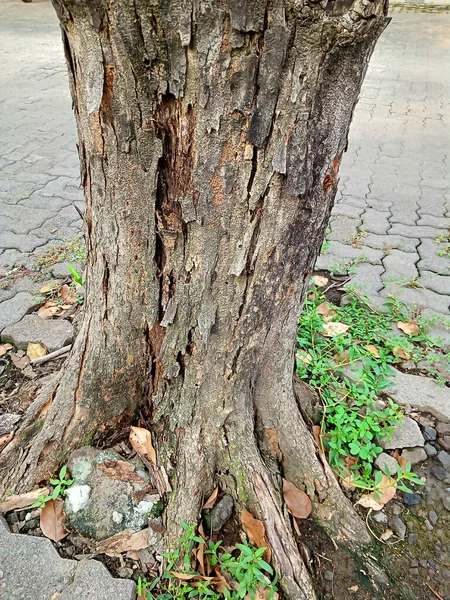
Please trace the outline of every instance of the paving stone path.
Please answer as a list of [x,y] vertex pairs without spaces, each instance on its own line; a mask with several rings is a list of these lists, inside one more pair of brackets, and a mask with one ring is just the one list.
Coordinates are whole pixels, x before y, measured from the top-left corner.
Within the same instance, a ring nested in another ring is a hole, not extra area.
[[[448,41],[450,14],[395,11],[391,22],[376,47],[351,128],[348,150],[342,161],[339,192],[330,225],[329,246],[317,262],[318,267],[355,273],[351,283],[364,290],[378,306],[391,294],[412,306],[424,307],[426,313],[450,316],[450,257],[437,255],[444,250],[445,242],[435,243],[450,233],[450,45]],[[442,337],[450,338],[442,328]]]

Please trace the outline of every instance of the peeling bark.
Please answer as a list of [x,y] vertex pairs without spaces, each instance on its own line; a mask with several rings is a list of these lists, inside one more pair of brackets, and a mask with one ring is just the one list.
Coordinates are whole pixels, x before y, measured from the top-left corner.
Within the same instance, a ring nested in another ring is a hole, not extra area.
[[[297,322],[313,265],[319,251],[336,192],[340,159],[345,149],[351,117],[374,43],[386,24],[386,3],[382,0],[320,2],[252,0],[113,0],[53,0],[61,25],[80,142],[79,153],[86,200],[87,288],[84,320],[59,383],[37,400],[20,432],[3,453],[0,463],[5,489],[24,489],[47,478],[73,447],[104,437],[132,420],[142,406],[151,413],[159,463],[165,467],[174,489],[166,514],[168,526],[197,520],[205,493],[217,483],[263,518],[287,598],[314,598],[314,592],[295,546],[280,490],[282,474],[312,497],[315,514],[337,538],[364,541],[364,528],[343,495],[304,422],[292,387]],[[42,405],[47,407],[42,427],[28,433]]]

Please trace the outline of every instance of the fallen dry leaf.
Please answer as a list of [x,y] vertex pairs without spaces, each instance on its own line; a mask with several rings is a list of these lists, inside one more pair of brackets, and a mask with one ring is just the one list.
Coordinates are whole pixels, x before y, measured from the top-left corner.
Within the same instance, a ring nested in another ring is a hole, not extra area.
[[[196,573],[191,574],[179,572],[170,571],[170,574],[178,579],[185,581],[189,581],[195,579],[207,579],[202,576],[200,576]],[[209,579],[213,579],[211,578],[206,578]]]
[[332,321],[331,320],[338,313],[332,307],[325,302],[323,302],[318,306],[316,310],[317,314],[323,316],[323,320],[326,322]]
[[298,488],[292,483],[283,478],[283,495],[289,511],[294,517],[304,519],[308,518],[312,510],[312,504],[310,499],[306,493]]
[[52,292],[55,290],[59,287],[59,284],[55,282],[51,283],[48,283],[43,286],[40,288],[40,292],[41,294],[45,294],[51,292]]
[[13,348],[13,345],[9,343],[5,343],[7,344],[0,344],[0,357],[6,354],[9,350]]
[[400,321],[397,323],[397,327],[409,336],[412,335],[418,335],[419,333],[419,328],[416,322],[412,321],[413,322],[404,322]]
[[65,304],[73,304],[76,300],[76,293],[69,285],[65,284],[61,287],[60,294],[62,299]]
[[11,496],[2,502],[0,502],[0,514],[4,514],[9,512],[13,510],[21,509],[29,507],[37,501],[39,496],[48,496],[50,490],[46,487],[44,487],[22,494]]
[[267,437],[269,445],[270,454],[274,457],[279,457],[281,453],[280,450],[277,432],[277,430],[273,428],[265,428],[264,431]]
[[271,559],[271,548],[265,537],[265,528],[263,522],[257,519],[248,511],[244,510],[241,515],[241,522],[250,542],[259,548],[265,547],[264,559],[269,563]]
[[10,433],[0,436],[0,450],[5,446],[12,440],[14,436],[14,432],[10,432]]
[[318,287],[322,287],[326,286],[329,280],[327,277],[325,277],[318,275],[314,275],[312,278],[314,284]]
[[393,499],[396,493],[396,481],[384,474],[378,487],[380,488],[377,493],[373,492],[362,496],[356,503],[366,508],[370,508],[377,511],[382,509],[389,501]]
[[387,531],[382,532],[384,533],[379,537],[384,541],[386,541],[393,535],[393,531],[389,529],[385,530]]
[[323,448],[322,447],[321,440],[321,427],[318,425],[314,425],[312,429],[313,429],[313,433],[314,439],[319,449]]
[[107,476],[121,481],[142,483],[144,480],[136,473],[134,465],[126,461],[105,459],[103,463],[97,465],[100,470],[104,472]]
[[395,356],[404,360],[408,360],[411,356],[411,354],[404,351],[403,349],[399,348],[393,348],[392,350],[392,354]]
[[296,352],[296,358],[300,361],[306,364],[309,364],[312,360],[312,356],[308,353],[302,350],[300,350]]
[[11,359],[15,367],[21,370],[25,369],[29,364],[30,361],[28,357],[22,352],[20,353],[19,352],[11,354]]
[[128,529],[120,532],[98,543],[96,550],[96,554],[105,554],[109,556],[118,556],[123,553],[128,552],[136,552],[148,547],[148,540],[149,530],[148,528],[138,531]]
[[333,337],[337,335],[341,335],[346,333],[350,326],[340,322],[328,322],[323,325],[323,330],[322,335],[326,337]]
[[400,455],[398,450],[395,450],[393,454],[393,456],[397,461],[399,465],[401,468],[405,468],[408,462],[404,456]]
[[40,529],[45,536],[55,542],[58,542],[69,534],[64,525],[66,517],[64,511],[64,504],[62,500],[57,499],[55,500],[49,500],[42,509],[40,517]]
[[[250,596],[250,594],[246,594],[246,595],[243,600],[268,600],[270,596],[271,591],[270,588],[265,588],[261,586],[257,586],[256,592],[254,596]],[[278,600],[279,596],[279,595],[276,591],[273,595],[273,600]]]
[[218,496],[219,489],[220,488],[216,487],[203,506],[203,509],[208,509],[212,508],[215,504]]
[[48,349],[42,344],[29,342],[27,346],[27,357],[28,357],[30,361],[34,359],[39,358],[46,355],[48,353]]
[[51,306],[49,302],[46,302],[38,311],[37,313],[40,318],[45,319],[49,319],[59,311],[59,307],[56,305],[52,305]]
[[151,434],[147,429],[139,427],[132,426],[130,429],[130,433],[129,440],[134,450],[140,455],[148,459],[152,464],[156,466],[156,452],[154,448],[152,443]]
[[369,344],[370,345],[366,345],[365,348],[371,355],[377,358],[378,358],[380,357],[380,353],[378,348],[376,346]]

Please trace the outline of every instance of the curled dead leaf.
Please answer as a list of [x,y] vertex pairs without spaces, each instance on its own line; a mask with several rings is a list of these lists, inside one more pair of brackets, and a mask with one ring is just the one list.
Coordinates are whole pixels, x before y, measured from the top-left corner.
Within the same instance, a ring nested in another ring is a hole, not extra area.
[[39,309],[37,315],[42,319],[49,319],[53,316],[58,313],[60,307],[56,306],[47,306],[47,302]]
[[149,529],[148,528],[138,531],[134,531],[130,529],[122,531],[107,539],[102,541],[97,545],[96,552],[98,554],[105,554],[109,556],[118,556],[123,553],[128,552],[136,552],[148,547],[148,541]]
[[411,356],[411,354],[407,352],[400,348],[393,348],[392,350],[392,354],[396,357],[400,358],[404,360],[409,360],[409,359]]
[[378,492],[373,491],[369,494],[363,495],[356,503],[366,508],[370,508],[377,511],[382,509],[389,501],[393,499],[396,493],[396,481],[384,474],[380,482]]
[[42,344],[29,342],[27,346],[27,356],[29,360],[33,360],[40,357],[44,356],[49,353],[48,352],[47,347]]
[[69,285],[65,284],[61,287],[60,294],[62,299],[65,304],[73,304],[76,300],[76,293]]
[[308,518],[312,510],[312,504],[308,495],[302,490],[298,488],[292,483],[283,478],[283,495],[289,511],[294,517],[304,519]]
[[103,463],[97,465],[100,470],[104,472],[107,476],[121,481],[143,483],[144,480],[136,473],[134,465],[126,461],[105,459]]
[[381,540],[386,541],[393,535],[393,531],[389,529],[388,529],[383,532],[383,533],[380,537]]
[[10,433],[0,436],[0,450],[5,446],[12,440],[14,436],[14,432],[10,432]]
[[397,327],[402,331],[409,336],[414,335],[418,335],[419,333],[419,329],[418,325],[415,321],[409,322],[404,322],[400,321],[398,322],[397,323]]
[[219,487],[216,487],[209,497],[205,503],[203,507],[203,509],[208,509],[212,508],[215,504],[216,503],[219,491]]
[[318,275],[314,275],[312,278],[313,283],[318,287],[322,287],[326,286],[329,280],[327,277],[325,277]]
[[69,534],[64,525],[66,518],[64,511],[64,504],[62,500],[57,499],[55,500],[49,500],[42,509],[40,517],[40,529],[45,536],[55,542],[58,542]]
[[279,457],[281,453],[279,445],[278,436],[276,429],[272,428],[264,428],[264,432],[267,438],[269,445],[269,449],[270,453],[274,458]]
[[311,363],[312,359],[312,357],[308,352],[301,350],[300,350],[296,352],[296,357],[299,361],[304,363],[307,364]]
[[381,357],[380,356],[380,353],[378,348],[375,346],[371,344],[367,345],[366,344],[365,348],[371,355],[377,358]]
[[325,337],[333,337],[337,335],[341,335],[345,334],[348,330],[350,326],[340,322],[327,322],[329,323],[324,323],[322,335]]
[[140,455],[148,459],[152,464],[156,466],[156,452],[154,448],[152,443],[151,434],[147,429],[139,427],[132,426],[130,429],[130,433],[129,440],[134,450]]
[[264,555],[265,561],[270,562],[271,556],[271,548],[265,537],[265,528],[263,522],[257,519],[248,511],[244,510],[241,515],[241,519],[242,525],[248,537],[250,542],[259,548],[266,548]]

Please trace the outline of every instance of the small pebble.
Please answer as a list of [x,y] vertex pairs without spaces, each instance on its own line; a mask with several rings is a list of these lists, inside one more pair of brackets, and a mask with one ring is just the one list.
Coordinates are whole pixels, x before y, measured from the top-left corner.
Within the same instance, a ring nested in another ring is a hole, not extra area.
[[404,539],[406,534],[406,526],[402,520],[397,516],[394,516],[389,522],[390,526],[400,539]]
[[410,566],[416,568],[414,567],[418,567],[419,564],[417,559],[412,559],[410,562]]
[[423,428],[423,435],[425,440],[428,441],[435,441],[437,437],[437,430],[431,427],[427,426]]
[[324,572],[324,579],[328,581],[332,581],[334,577],[334,573],[332,571],[328,570]]
[[440,465],[432,465],[430,469],[431,474],[439,480],[441,481],[445,479],[447,475],[447,473],[444,467]]
[[387,516],[384,512],[380,511],[371,515],[371,517],[373,521],[380,524],[385,524],[388,522],[388,518]]
[[446,510],[450,512],[450,496],[446,496],[448,497],[443,498],[442,503],[443,501],[443,504],[446,509]]
[[67,556],[72,557],[74,556],[76,550],[74,546],[68,546],[65,548],[65,552]]
[[128,567],[119,567],[121,568],[117,569],[117,574],[120,576],[118,577],[129,579],[133,576],[133,569],[132,569]]
[[423,559],[420,559],[419,562],[420,566],[425,569],[426,567],[427,569],[427,561]]
[[413,545],[417,542],[418,538],[418,535],[414,533],[410,533],[408,536],[408,543],[409,545]]
[[434,529],[432,525],[428,519],[425,519],[424,523],[426,528],[428,531],[432,531]]
[[433,568],[436,568],[437,564],[436,563],[433,559],[429,558],[431,559],[428,559],[428,565]]
[[416,505],[420,503],[422,499],[420,495],[418,493],[414,492],[412,493],[404,492],[403,497],[403,501],[406,506],[412,506]]
[[448,471],[450,471],[450,455],[447,451],[442,451],[438,453],[437,458],[444,468]]
[[417,568],[411,568],[410,570],[410,574],[414,576],[419,576],[419,569]]
[[433,457],[437,455],[437,451],[435,447],[428,443],[426,445],[425,443],[424,449],[428,457]]
[[434,511],[429,511],[428,516],[430,523],[434,526],[437,524],[438,520],[438,516],[436,512]]
[[398,504],[394,504],[392,508],[392,510],[393,514],[397,516],[401,514],[402,510],[400,506]]
[[450,580],[450,570],[446,568],[444,568],[442,572],[444,579],[449,580]]

